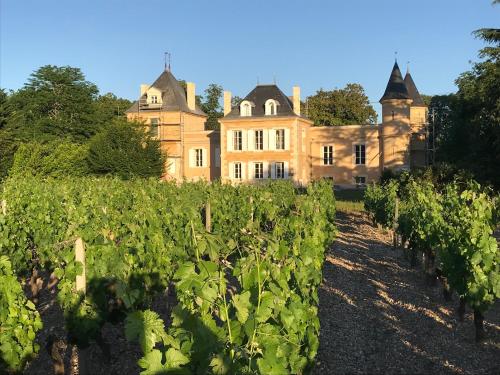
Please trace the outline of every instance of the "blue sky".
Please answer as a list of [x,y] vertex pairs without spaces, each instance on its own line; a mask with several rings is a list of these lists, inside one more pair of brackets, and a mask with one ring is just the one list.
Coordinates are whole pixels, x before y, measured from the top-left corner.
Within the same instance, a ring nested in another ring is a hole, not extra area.
[[168,50],[172,55],[172,70],[176,78],[196,82],[198,94],[210,83],[217,83],[237,95],[244,96],[258,83],[272,83],[274,79],[285,93],[290,94],[293,85],[301,85],[303,98],[320,88],[331,89],[352,82],[362,83],[371,101],[377,102],[383,93],[393,64],[395,50],[404,75],[407,60],[418,89],[425,94],[444,94],[455,90],[454,81],[460,73],[469,69],[483,43],[470,35],[473,30],[483,27],[499,27],[500,6],[492,6],[490,0],[425,0],[413,1],[371,0],[329,1],[325,0],[241,1],[234,0],[184,1],[50,0],[0,0],[0,87],[10,89],[21,88],[31,72],[45,64],[77,66],[81,68],[88,80],[97,84],[102,93],[112,92],[121,97],[136,99],[140,83],[151,83],[163,70],[163,53]]

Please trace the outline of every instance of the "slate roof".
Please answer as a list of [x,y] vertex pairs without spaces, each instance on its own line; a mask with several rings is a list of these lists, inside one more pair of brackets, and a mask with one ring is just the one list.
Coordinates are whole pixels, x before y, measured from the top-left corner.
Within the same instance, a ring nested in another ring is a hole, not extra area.
[[412,106],[426,106],[409,72],[407,72],[404,79],[405,84],[410,97],[413,101]]
[[[162,73],[150,87],[154,87],[162,92],[162,102],[161,109],[165,111],[179,111],[201,115],[206,115],[197,104],[194,110],[189,109],[187,105],[186,93],[183,87],[170,71],[166,70],[162,72]],[[131,107],[125,112],[138,112],[138,105],[139,101],[135,101]],[[141,106],[141,111],[157,111],[158,107],[147,108],[147,106]],[[140,97],[141,102],[146,100],[146,93]]]
[[[298,117],[293,110],[293,101],[288,97],[274,84],[263,84],[257,86],[241,101],[246,100],[252,103],[252,116],[248,117],[271,117],[265,115],[265,102],[269,99],[275,99],[278,103],[276,116],[282,117],[285,116],[289,116]],[[232,108],[231,112],[226,115],[225,118],[233,118],[240,117],[240,108],[239,105]]]
[[395,62],[390,78],[383,96],[380,100],[380,102],[391,99],[409,99],[410,96],[404,81],[400,70],[397,62]]

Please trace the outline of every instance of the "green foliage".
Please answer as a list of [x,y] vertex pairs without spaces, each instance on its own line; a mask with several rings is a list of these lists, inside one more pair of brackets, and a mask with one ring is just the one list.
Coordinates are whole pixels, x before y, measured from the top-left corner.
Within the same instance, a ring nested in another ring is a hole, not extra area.
[[[325,249],[334,237],[335,203],[330,183],[322,182],[298,190],[291,183],[279,182],[261,186],[233,186],[220,184],[188,183],[178,186],[153,179],[124,181],[116,179],[77,178],[53,180],[11,178],[3,184],[1,196],[7,202],[5,210],[0,212],[0,254],[10,256],[19,274],[27,274],[35,263],[58,277],[58,300],[64,312],[70,335],[82,345],[98,335],[102,324],[118,314],[128,313],[126,335],[140,342],[145,356],[138,362],[146,374],[162,370],[226,373],[259,372],[303,372],[312,362],[318,349],[319,321],[317,316],[318,292]],[[155,313],[136,311],[146,308],[157,294],[165,290],[173,281],[179,304],[173,311],[172,324],[166,331]],[[86,250],[87,292],[85,296],[75,293],[75,277],[82,272],[81,263],[75,263],[73,245],[77,237],[83,238]],[[211,203],[212,230],[209,234],[205,228],[203,209],[207,201]]]
[[92,173],[99,175],[113,174],[125,179],[136,177],[160,177],[163,173],[166,157],[161,150],[159,141],[153,139],[145,132],[142,124],[128,122],[124,120],[116,120],[110,125],[94,137],[89,143],[89,154],[88,158],[89,168]]
[[358,84],[347,84],[345,88],[328,91],[321,89],[314,95],[307,98],[307,108],[304,108],[304,112],[317,126],[328,126],[376,123],[376,112],[370,104],[362,86]]
[[12,177],[17,175],[29,177],[38,176],[56,177],[71,176],[83,176],[88,174],[87,156],[88,146],[62,141],[53,141],[45,144],[35,143],[29,143],[21,144],[14,157],[13,165],[9,173]]
[[27,361],[31,359],[39,350],[39,346],[34,343],[36,332],[42,328],[42,322],[39,314],[36,310],[34,304],[26,298],[21,286],[12,270],[11,262],[7,256],[2,255],[0,258],[0,371],[4,371],[21,372]]
[[223,93],[223,89],[220,85],[214,84],[210,84],[206,90],[205,88],[204,96],[201,101],[201,108],[208,116],[207,120],[205,125],[206,129],[219,129],[220,125],[218,121],[219,118],[223,117],[223,110],[220,103]]
[[397,196],[398,188],[398,184],[395,180],[390,180],[383,185],[375,184],[371,184],[367,186],[364,197],[364,207],[372,216],[374,221],[386,228],[392,228],[394,224],[395,206],[395,200]]

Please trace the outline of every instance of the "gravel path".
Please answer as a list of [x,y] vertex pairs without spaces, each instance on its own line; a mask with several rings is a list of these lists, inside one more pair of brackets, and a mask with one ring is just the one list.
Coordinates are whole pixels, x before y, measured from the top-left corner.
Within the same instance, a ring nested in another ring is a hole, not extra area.
[[337,213],[338,239],[327,254],[323,272],[323,284],[320,290],[320,303],[319,312],[321,323],[320,345],[315,374],[385,374],[389,373],[406,374],[500,374],[500,305],[499,300],[485,315],[485,327],[488,338],[483,344],[474,343],[474,327],[471,310],[467,310],[464,323],[460,323],[456,318],[457,296],[450,302],[444,302],[441,286],[427,287],[421,269],[411,269],[401,249],[393,249],[390,245],[390,236],[371,226],[364,213]]

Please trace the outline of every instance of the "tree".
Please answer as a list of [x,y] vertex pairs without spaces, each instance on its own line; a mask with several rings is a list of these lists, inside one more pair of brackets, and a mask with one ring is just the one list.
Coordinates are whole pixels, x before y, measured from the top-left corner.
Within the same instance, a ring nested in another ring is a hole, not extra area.
[[223,117],[223,109],[220,103],[223,93],[223,88],[219,85],[212,83],[208,87],[204,92],[204,96],[201,100],[201,108],[208,116],[207,120],[205,125],[206,129],[219,129],[220,125],[218,121],[219,118]]
[[35,142],[21,144],[15,153],[12,167],[9,172],[9,176],[25,176],[29,177],[36,176],[46,177],[83,176],[89,174],[87,160],[88,146],[69,142],[56,140],[44,144]]
[[32,74],[25,86],[10,97],[9,101],[13,112],[9,127],[16,130],[16,133],[27,140],[46,140],[64,137],[77,141],[81,141],[94,135],[98,130],[93,103],[97,98],[98,90],[96,86],[86,80],[80,69],[67,66],[63,67],[48,65],[40,68]]
[[100,95],[94,102],[95,117],[96,123],[101,124],[107,124],[112,120],[117,117],[124,116],[126,111],[133,103],[127,99],[119,98],[115,95],[111,93],[107,93],[103,95]]
[[376,123],[376,112],[370,104],[362,86],[358,84],[347,84],[345,88],[328,91],[321,89],[314,95],[307,98],[307,102],[303,111],[316,125],[323,126],[329,126],[359,124]]
[[113,174],[125,179],[136,177],[161,177],[164,171],[166,156],[162,153],[159,141],[152,139],[144,129],[144,125],[140,123],[128,122],[124,119],[116,119],[115,121],[92,138],[89,144],[89,153],[88,160],[90,172],[99,175]]

